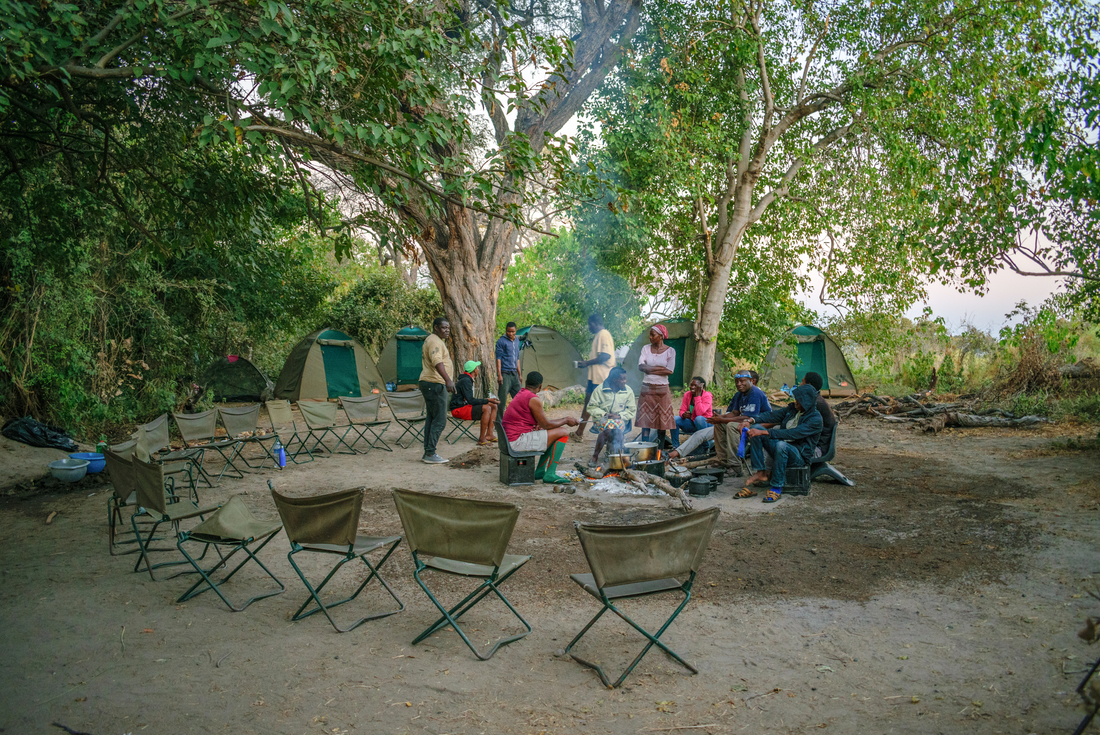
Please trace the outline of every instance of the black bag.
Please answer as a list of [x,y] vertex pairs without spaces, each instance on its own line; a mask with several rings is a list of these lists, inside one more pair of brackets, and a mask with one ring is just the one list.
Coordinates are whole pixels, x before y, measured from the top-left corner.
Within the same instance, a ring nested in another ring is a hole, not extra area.
[[65,434],[62,428],[44,424],[28,416],[20,419],[13,419],[4,424],[0,432],[6,438],[36,447],[44,447],[61,449],[70,452],[76,452],[78,447],[74,440]]

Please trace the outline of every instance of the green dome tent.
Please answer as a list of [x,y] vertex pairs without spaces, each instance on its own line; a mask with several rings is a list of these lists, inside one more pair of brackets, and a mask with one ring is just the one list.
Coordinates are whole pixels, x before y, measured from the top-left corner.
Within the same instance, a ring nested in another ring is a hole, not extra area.
[[823,378],[822,394],[828,397],[848,396],[857,393],[857,386],[848,362],[834,340],[821,330],[807,324],[792,329],[770,349],[760,369],[761,377],[758,386],[769,391],[780,390],[784,384],[793,387],[801,382],[807,372],[818,372]]
[[[542,325],[533,325],[517,330],[517,339],[521,340],[521,381],[529,371],[539,371],[543,376],[544,389],[561,389],[586,383],[586,370],[574,368],[573,362],[583,359],[576,347],[558,331]],[[495,363],[491,370],[495,371]]]
[[378,365],[378,371],[386,383],[394,383],[398,385],[417,385],[422,368],[422,356],[423,342],[430,333],[416,326],[409,326],[399,331],[387,342],[380,355]]
[[275,397],[292,401],[303,399],[324,400],[341,396],[361,397],[384,389],[382,378],[361,343],[337,330],[323,329],[308,335],[293,348],[281,371],[275,387]]
[[274,385],[261,370],[248,360],[242,357],[234,355],[218,358],[205,369],[199,382],[205,389],[213,391],[213,400],[218,402],[237,401],[262,401],[272,397]]
[[[665,326],[669,334],[666,343],[676,350],[676,363],[673,374],[669,376],[669,385],[673,392],[685,390],[691,379],[694,366],[697,343],[694,337],[694,321],[689,319],[672,319],[658,322]],[[653,325],[649,325],[632,343],[622,365],[627,372],[628,384],[637,394],[641,387],[643,375],[638,369],[638,361],[642,347],[649,343],[649,332]],[[714,376],[719,376],[723,373],[724,361],[720,352],[715,354]],[[673,408],[679,408],[677,402]]]

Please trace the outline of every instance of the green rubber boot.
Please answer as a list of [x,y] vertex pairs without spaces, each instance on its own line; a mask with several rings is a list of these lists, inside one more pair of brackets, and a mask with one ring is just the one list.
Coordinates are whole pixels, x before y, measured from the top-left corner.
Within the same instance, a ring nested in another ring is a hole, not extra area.
[[551,447],[542,454],[534,471],[534,477],[536,481],[542,480],[545,474],[547,463],[552,455],[553,453],[553,447]]
[[567,478],[556,475],[556,467],[564,451],[567,440],[563,437],[556,442],[547,452],[550,457],[546,465],[542,481],[547,484],[566,484],[571,481]]

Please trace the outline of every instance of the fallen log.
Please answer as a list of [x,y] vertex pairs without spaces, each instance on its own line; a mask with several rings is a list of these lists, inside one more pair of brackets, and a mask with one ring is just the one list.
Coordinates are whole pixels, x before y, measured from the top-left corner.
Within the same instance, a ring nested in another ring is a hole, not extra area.
[[650,474],[633,470],[625,470],[619,475],[644,489],[647,484],[652,485],[668,495],[680,501],[683,510],[687,512],[692,510],[692,504],[690,499],[682,489],[674,487],[664,479]]
[[1049,420],[1035,415],[1014,418],[1009,418],[994,416],[984,416],[970,413],[948,412],[930,418],[918,421],[917,424],[923,431],[937,433],[946,427],[985,428],[1017,428],[1035,425]]

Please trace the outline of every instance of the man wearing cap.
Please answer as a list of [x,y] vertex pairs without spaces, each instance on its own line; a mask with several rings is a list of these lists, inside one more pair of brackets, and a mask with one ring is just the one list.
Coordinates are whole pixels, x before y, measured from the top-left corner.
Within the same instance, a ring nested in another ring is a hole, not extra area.
[[480,434],[477,446],[485,446],[495,441],[494,426],[499,401],[495,398],[484,399],[475,397],[474,392],[475,381],[481,362],[472,360],[464,362],[463,372],[455,382],[456,393],[451,397],[449,406],[451,414],[454,418],[469,421],[480,421]]
[[743,474],[743,463],[737,452],[740,436],[739,425],[731,427],[729,425],[746,417],[751,417],[772,410],[767,397],[756,385],[759,376],[755,371],[741,370],[734,375],[737,391],[723,414],[715,414],[705,420],[712,425],[707,429],[696,432],[685,441],[678,450],[671,453],[669,458],[686,457],[705,441],[713,439],[715,444],[716,462],[730,467]]

